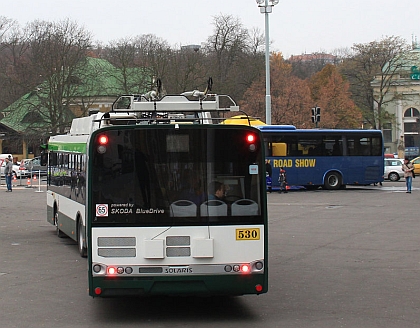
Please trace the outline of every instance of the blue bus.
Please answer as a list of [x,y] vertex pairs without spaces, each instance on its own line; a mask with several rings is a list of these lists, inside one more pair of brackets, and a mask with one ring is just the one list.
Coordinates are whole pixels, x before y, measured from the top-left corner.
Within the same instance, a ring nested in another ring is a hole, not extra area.
[[383,139],[381,130],[347,130],[325,129],[298,129],[291,125],[265,125],[257,127],[263,132],[266,156],[272,168],[272,190],[279,190],[278,178],[281,167],[286,171],[288,186],[303,186],[308,189],[322,187],[332,190],[339,189],[346,185],[367,185],[382,182],[384,169]]

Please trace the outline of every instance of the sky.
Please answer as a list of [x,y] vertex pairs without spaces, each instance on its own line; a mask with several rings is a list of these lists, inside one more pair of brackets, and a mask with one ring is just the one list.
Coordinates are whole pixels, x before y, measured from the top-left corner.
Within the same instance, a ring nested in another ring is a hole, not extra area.
[[[213,18],[222,14],[237,17],[246,29],[259,28],[263,34],[265,27],[265,15],[261,14],[255,0],[213,0],[209,1],[195,0],[159,0],[155,1],[135,0],[75,0],[65,1],[39,0],[35,1],[23,0],[14,0],[1,7],[0,15],[17,21],[22,26],[34,20],[43,20],[55,22],[68,18],[77,23],[93,34],[93,39],[106,44],[110,41],[145,34],[153,34],[175,47],[181,45],[200,44],[214,33]],[[420,12],[420,1],[408,0],[317,0],[280,0],[269,16],[270,51],[281,52],[285,58],[295,55],[318,52],[332,52],[337,49],[350,47],[356,43],[367,43],[388,36],[400,36],[411,44],[414,35],[420,41],[420,25],[418,19]]]

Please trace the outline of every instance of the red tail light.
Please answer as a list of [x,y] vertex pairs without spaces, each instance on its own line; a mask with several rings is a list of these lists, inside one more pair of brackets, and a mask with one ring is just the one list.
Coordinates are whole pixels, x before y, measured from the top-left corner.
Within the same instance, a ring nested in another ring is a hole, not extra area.
[[108,136],[104,135],[100,135],[98,138],[98,143],[101,145],[106,145],[108,142]]
[[254,134],[251,133],[247,135],[246,138],[246,139],[248,143],[252,143],[255,142],[256,138]]

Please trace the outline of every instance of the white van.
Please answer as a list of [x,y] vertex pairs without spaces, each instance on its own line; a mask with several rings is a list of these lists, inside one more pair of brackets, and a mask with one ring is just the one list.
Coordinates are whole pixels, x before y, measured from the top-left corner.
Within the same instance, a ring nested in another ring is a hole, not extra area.
[[0,159],[3,159],[4,160],[5,158],[9,158],[8,157],[13,159],[13,155],[11,154],[0,154]]

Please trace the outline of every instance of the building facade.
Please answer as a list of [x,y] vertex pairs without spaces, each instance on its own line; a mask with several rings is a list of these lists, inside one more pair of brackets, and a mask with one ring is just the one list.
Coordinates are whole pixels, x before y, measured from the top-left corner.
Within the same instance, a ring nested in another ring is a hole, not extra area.
[[[383,133],[386,153],[396,153],[401,157],[405,156],[412,158],[419,156],[420,138],[420,127],[419,123],[420,109],[420,47],[413,44],[413,49],[407,52],[396,61],[389,65],[395,65],[395,69],[388,70],[392,75],[390,84],[381,107],[381,126]],[[371,84],[375,98],[380,97],[380,87],[383,77],[375,77]],[[375,104],[377,112],[379,107]]]

